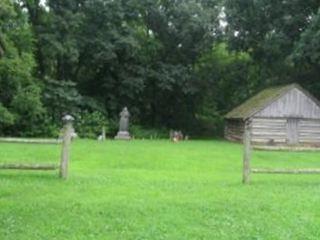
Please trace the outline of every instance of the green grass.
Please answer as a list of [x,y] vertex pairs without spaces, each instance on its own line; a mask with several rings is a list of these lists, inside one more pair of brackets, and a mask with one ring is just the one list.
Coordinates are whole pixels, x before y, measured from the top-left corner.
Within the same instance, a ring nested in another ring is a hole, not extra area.
[[[70,176],[68,181],[59,180],[57,172],[11,171],[0,171],[0,240],[45,239],[69,240],[112,239],[211,239],[320,239],[320,175],[253,175],[251,185],[242,185],[242,146],[221,141],[191,141],[174,144],[168,141],[133,141],[129,142],[113,141],[100,142],[85,140],[78,140],[72,144],[72,157],[70,165]],[[0,143],[0,162],[39,162],[54,163],[59,160],[60,146],[52,145],[37,145]],[[256,167],[320,167],[320,152],[254,152],[252,164]]]

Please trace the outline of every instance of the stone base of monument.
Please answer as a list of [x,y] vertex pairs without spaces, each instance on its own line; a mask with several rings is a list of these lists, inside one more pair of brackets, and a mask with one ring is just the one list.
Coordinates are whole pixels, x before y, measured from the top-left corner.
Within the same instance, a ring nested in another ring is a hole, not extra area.
[[129,133],[130,132],[124,131],[119,131],[115,137],[116,140],[130,140],[131,138],[131,137]]

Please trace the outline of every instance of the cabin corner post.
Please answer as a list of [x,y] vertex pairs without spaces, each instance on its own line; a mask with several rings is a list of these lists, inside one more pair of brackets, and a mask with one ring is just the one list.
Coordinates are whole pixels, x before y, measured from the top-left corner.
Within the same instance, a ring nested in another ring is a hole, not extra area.
[[250,172],[251,152],[251,130],[252,120],[250,119],[246,119],[245,121],[244,128],[243,143],[244,147],[243,162],[243,183],[246,184],[250,183]]
[[60,178],[67,179],[68,175],[69,155],[70,145],[71,141],[71,137],[73,129],[73,125],[72,124],[74,120],[73,116],[67,115],[63,117],[64,126],[63,131],[62,151],[61,153],[60,172]]

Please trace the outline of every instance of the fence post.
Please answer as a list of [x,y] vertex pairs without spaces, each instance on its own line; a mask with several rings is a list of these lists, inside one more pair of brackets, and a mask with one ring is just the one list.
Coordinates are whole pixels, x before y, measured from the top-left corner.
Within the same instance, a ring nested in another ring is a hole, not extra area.
[[243,183],[246,184],[250,183],[250,170],[251,152],[251,119],[247,119],[245,122],[244,126],[244,130],[243,141],[244,146],[243,165]]
[[102,135],[101,140],[104,141],[105,141],[106,137],[106,129],[103,125],[102,130]]
[[71,140],[71,137],[73,129],[72,123],[74,120],[74,118],[70,115],[65,115],[62,120],[63,120],[64,124],[63,133],[62,150],[61,154],[60,171],[60,177],[67,180],[68,174],[69,152]]

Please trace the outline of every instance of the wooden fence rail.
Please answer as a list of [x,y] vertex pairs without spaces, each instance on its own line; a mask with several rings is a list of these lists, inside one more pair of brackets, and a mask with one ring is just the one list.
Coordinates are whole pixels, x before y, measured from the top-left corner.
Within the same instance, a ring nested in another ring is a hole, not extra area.
[[244,135],[243,139],[244,143],[244,147],[243,166],[243,183],[246,184],[250,182],[250,173],[251,155],[251,120],[249,120],[245,122],[244,131]]
[[44,170],[46,171],[59,169],[59,176],[65,180],[68,176],[68,169],[70,153],[70,149],[71,137],[73,129],[72,123],[74,119],[71,115],[67,115],[63,117],[64,124],[63,131],[63,139],[61,140],[28,139],[8,138],[0,138],[0,143],[1,141],[8,142],[32,143],[62,143],[62,147],[60,163],[59,165],[51,164],[35,164],[13,163],[6,163],[0,164],[0,169],[5,170]]
[[320,169],[277,169],[259,168],[254,168],[250,170],[252,173],[269,174],[320,174]]
[[251,177],[251,173],[256,174],[320,174],[320,169],[282,169],[260,168],[251,168],[251,154],[252,150],[251,141],[251,130],[252,126],[251,123],[252,123],[251,119],[249,119],[245,121],[244,132],[243,142],[244,146],[243,163],[243,183],[246,184],[250,183]]
[[35,139],[20,138],[16,138],[8,137],[6,138],[0,138],[0,142],[17,143],[22,143],[39,144],[61,144],[62,142],[62,140],[60,139],[39,139],[33,138]]
[[21,164],[9,163],[7,164],[0,164],[0,169],[4,169],[19,170],[54,170],[58,169],[59,166],[58,165],[50,164]]

